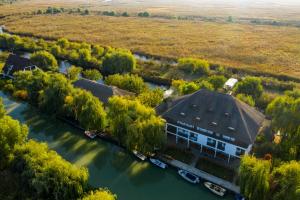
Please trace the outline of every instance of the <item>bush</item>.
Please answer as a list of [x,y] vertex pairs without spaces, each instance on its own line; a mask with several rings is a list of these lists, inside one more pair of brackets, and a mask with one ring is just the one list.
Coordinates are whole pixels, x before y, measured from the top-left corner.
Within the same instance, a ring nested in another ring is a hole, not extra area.
[[142,17],[149,17],[151,15],[147,12],[141,12],[137,14],[139,15],[137,16]]
[[178,68],[188,73],[193,74],[208,75],[209,73],[209,63],[205,60],[190,58],[182,58],[178,60]]
[[256,100],[258,98],[262,95],[263,91],[263,88],[261,83],[261,79],[254,77],[246,77],[245,79],[237,83],[234,88],[234,92],[237,94],[243,93],[242,94],[253,96],[251,97]]
[[97,70],[95,69],[87,69],[89,70],[84,70],[82,73],[83,77],[88,79],[97,81],[98,80],[103,78],[102,74]]
[[32,54],[31,58],[30,58],[33,63],[34,64],[38,67],[44,70],[58,71],[58,65],[57,61],[54,56],[50,53],[46,51],[39,51]]
[[28,98],[28,92],[25,90],[18,90],[14,92],[13,95],[15,97],[22,100],[27,100]]
[[240,100],[253,107],[255,106],[255,102],[251,96],[249,95],[242,94],[238,94],[236,97]]
[[113,85],[125,90],[127,90],[135,93],[138,94],[144,91],[147,87],[142,78],[136,75],[132,75],[126,74],[125,75],[115,74],[116,75],[112,75],[108,76],[105,80],[105,83],[109,85]]
[[132,54],[131,52],[121,51],[114,51],[111,53],[106,54],[103,60],[102,67],[103,65],[103,71],[108,74],[122,73],[126,73],[131,72],[135,69],[136,65],[136,60]]

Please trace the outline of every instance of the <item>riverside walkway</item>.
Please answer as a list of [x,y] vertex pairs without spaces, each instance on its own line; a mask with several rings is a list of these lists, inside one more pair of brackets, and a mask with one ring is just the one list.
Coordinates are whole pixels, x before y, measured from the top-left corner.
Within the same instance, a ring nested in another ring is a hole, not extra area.
[[185,170],[203,179],[221,186],[226,189],[239,194],[240,192],[240,187],[230,182],[217,177],[207,173],[203,171],[186,164],[177,160],[169,160],[162,157],[161,158],[162,160],[172,166],[177,168]]

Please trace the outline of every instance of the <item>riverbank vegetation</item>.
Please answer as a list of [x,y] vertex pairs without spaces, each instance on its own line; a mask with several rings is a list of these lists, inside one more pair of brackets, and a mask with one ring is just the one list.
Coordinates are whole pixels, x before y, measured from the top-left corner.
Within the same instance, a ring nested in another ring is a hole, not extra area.
[[[4,178],[6,186],[0,183],[0,198],[5,199],[53,199],[57,200],[62,198],[65,199],[93,199],[95,195],[99,197],[105,197],[111,200],[116,199],[116,196],[109,192],[108,190],[100,189],[93,192],[88,185],[88,170],[83,167],[78,167],[65,160],[54,151],[49,149],[45,143],[40,143],[33,140],[27,140],[28,130],[27,125],[22,125],[21,123],[7,115],[1,100],[0,105],[0,153],[1,157],[0,162],[0,175]],[[14,185],[14,191],[12,188]]]
[[268,105],[266,110],[267,114],[271,119],[272,135],[268,135],[268,131],[259,135],[254,147],[254,155],[259,158],[248,156],[243,157],[240,168],[240,181],[241,191],[249,200],[264,200],[273,199],[277,200],[282,199],[296,199],[300,198],[300,150],[299,146],[300,136],[300,90],[294,90],[292,91],[288,91],[282,96],[277,97]]

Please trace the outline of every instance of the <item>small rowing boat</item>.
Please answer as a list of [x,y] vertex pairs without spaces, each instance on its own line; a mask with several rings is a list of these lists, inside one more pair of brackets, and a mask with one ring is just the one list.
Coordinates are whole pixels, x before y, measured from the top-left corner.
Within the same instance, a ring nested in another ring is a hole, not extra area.
[[189,171],[182,170],[178,170],[178,174],[186,180],[191,183],[195,184],[199,183],[200,179],[199,181],[199,177],[196,176],[191,173],[187,172]]
[[150,158],[150,160],[149,158],[150,162],[159,167],[163,169],[165,169],[167,166],[168,165],[157,159],[151,158]]
[[210,190],[210,191],[219,196],[223,197],[225,194],[226,193],[226,189],[223,188],[217,185],[210,182],[204,182],[204,186]]
[[85,135],[92,139],[94,139],[97,135],[95,131],[85,131],[85,133],[84,131]]
[[134,155],[138,158],[143,161],[147,159],[148,158],[144,155],[135,150],[132,151]]

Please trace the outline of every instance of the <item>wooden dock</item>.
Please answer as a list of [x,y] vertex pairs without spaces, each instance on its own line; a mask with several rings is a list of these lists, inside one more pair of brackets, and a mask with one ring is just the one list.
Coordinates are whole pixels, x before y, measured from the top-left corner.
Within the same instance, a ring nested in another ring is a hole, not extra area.
[[163,158],[159,158],[161,159],[165,162],[172,166],[176,168],[185,170],[205,180],[216,184],[219,185],[228,190],[238,194],[240,193],[240,187],[230,182],[217,177],[203,171],[191,166],[177,160],[170,160]]

